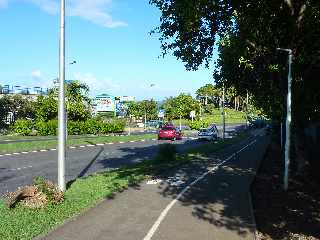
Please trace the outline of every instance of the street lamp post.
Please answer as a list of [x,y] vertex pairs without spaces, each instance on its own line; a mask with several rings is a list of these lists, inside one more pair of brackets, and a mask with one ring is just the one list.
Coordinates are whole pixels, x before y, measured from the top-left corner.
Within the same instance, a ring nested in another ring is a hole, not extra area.
[[225,85],[223,82],[223,89],[222,104],[222,113],[223,129],[223,134],[222,136],[224,141],[225,137],[225,108],[224,110],[225,106]]
[[289,170],[290,162],[290,155],[291,135],[290,131],[291,127],[291,113],[292,93],[292,88],[291,90],[292,84],[292,50],[290,49],[277,48],[278,51],[284,51],[288,53],[288,85],[287,104],[287,108],[286,127],[286,131],[285,152],[285,163],[284,184],[284,190],[287,191],[288,189]]
[[60,59],[59,66],[59,100],[58,123],[58,186],[61,191],[66,191],[65,174],[65,160],[66,154],[65,150],[66,146],[66,123],[65,100],[65,84],[64,86],[65,80],[65,0],[61,0],[60,25],[60,51],[59,55]]

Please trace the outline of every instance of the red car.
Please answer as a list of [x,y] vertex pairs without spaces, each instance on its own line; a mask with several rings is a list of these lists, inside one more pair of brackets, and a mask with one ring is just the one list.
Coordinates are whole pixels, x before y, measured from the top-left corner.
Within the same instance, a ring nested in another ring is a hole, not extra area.
[[169,139],[174,141],[175,140],[180,140],[182,139],[182,135],[181,131],[177,128],[176,128],[172,125],[165,125],[160,131],[159,129],[158,136],[158,140],[165,139]]

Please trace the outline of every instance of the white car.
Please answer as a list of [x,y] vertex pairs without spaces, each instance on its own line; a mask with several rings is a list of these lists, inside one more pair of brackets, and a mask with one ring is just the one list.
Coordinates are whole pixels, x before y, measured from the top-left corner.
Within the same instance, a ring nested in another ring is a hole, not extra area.
[[219,136],[218,130],[216,126],[216,125],[212,124],[214,125],[212,125],[207,128],[200,129],[198,133],[198,139],[201,139],[210,141],[214,141],[218,139],[218,134]]

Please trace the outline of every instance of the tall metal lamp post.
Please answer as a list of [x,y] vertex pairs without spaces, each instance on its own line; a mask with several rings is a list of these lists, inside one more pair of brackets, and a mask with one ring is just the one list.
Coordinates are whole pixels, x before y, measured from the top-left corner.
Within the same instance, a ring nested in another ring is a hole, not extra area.
[[284,51],[288,53],[288,85],[287,104],[287,108],[286,127],[286,131],[285,152],[285,163],[284,184],[284,190],[287,191],[288,189],[289,170],[290,162],[290,155],[291,135],[290,131],[291,127],[291,113],[292,93],[292,88],[291,90],[292,82],[292,50],[290,49],[277,48],[278,51]]
[[61,9],[60,16],[60,49],[59,56],[60,60],[59,65],[59,100],[58,123],[58,186],[61,191],[66,191],[65,174],[65,168],[66,146],[66,122],[65,99],[65,43],[65,0],[61,0],[61,4],[60,5]]

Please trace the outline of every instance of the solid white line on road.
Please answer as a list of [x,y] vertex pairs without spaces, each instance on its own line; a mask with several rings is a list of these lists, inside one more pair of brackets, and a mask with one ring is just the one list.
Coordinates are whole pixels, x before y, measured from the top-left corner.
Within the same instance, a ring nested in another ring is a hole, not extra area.
[[212,168],[208,171],[204,173],[199,177],[182,190],[174,200],[170,202],[162,212],[152,227],[147,234],[143,239],[144,240],[151,240],[153,236],[159,227],[162,221],[163,221],[170,210],[179,199],[194,185],[203,179],[209,174],[215,171],[222,165],[229,161],[236,156],[237,153],[239,153],[255,143],[257,141],[255,140],[254,140],[239,151],[229,156],[228,158],[221,162],[216,166]]

